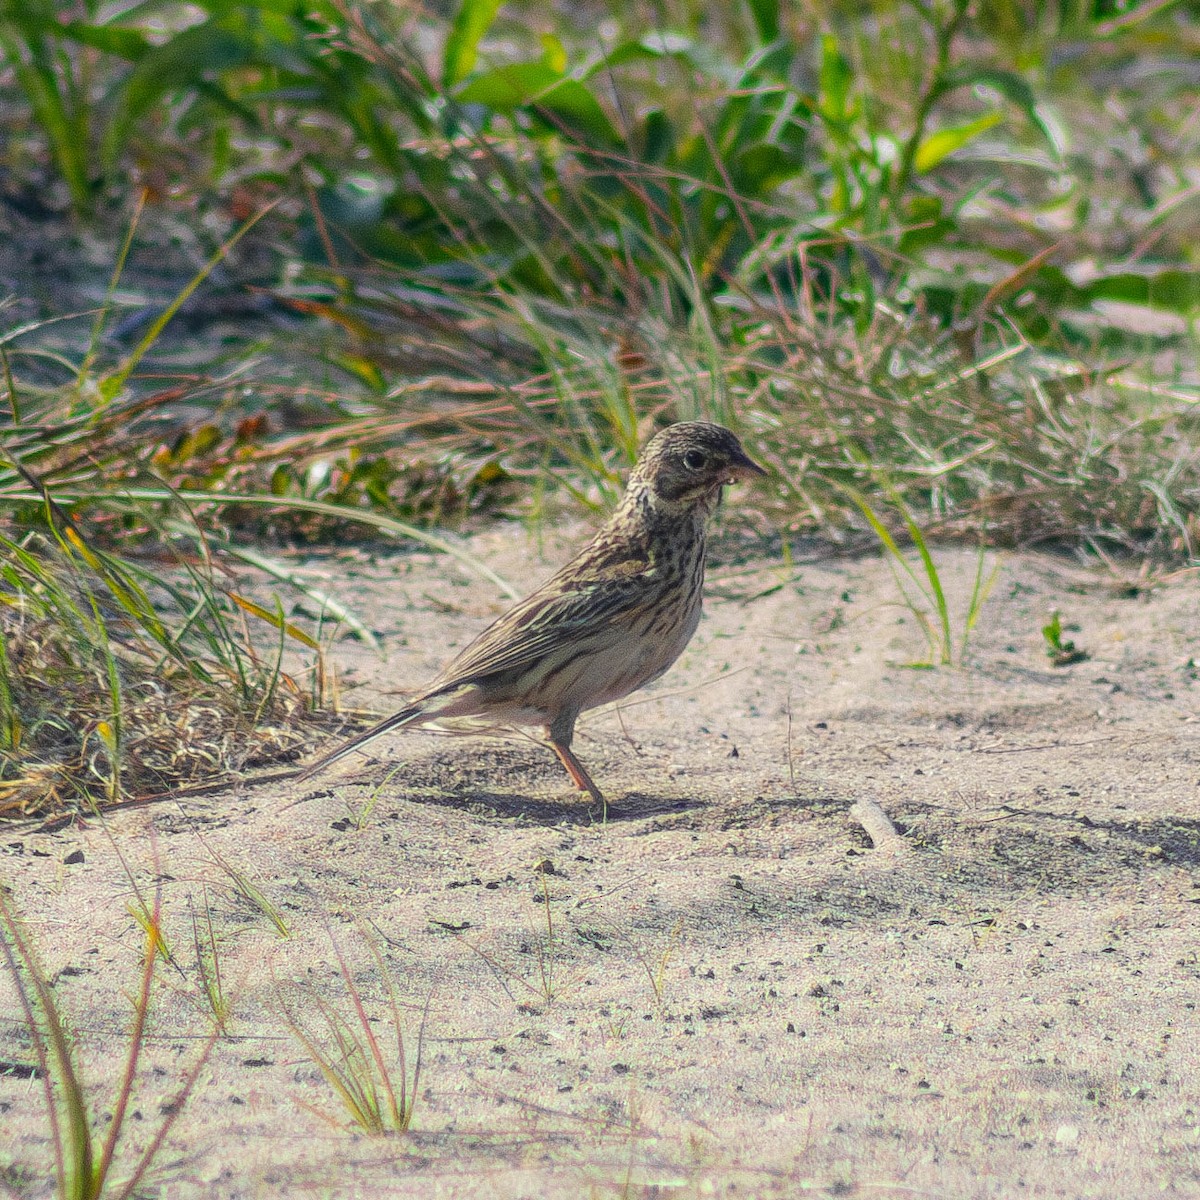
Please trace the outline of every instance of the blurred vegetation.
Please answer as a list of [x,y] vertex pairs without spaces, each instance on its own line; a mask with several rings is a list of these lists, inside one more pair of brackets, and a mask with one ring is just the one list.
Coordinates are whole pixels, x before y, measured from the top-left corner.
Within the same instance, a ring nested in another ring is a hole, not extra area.
[[[893,525],[1005,544],[1057,545],[1174,563],[1195,557],[1200,493],[1197,439],[1200,175],[1200,24],[1194,4],[1100,0],[953,0],[616,4],[610,0],[550,5],[458,0],[445,15],[414,4],[333,0],[114,4],[0,0],[0,234],[18,251],[0,270],[6,415],[0,422],[0,510],[14,554],[63,543],[48,499],[58,498],[92,552],[127,556],[261,535],[321,541],[368,513],[403,530],[542,505],[548,487],[595,509],[611,503],[637,447],[657,422],[703,416],[735,426],[773,473],[742,517],[755,530],[873,538],[859,496]],[[6,763],[38,755],[25,735],[7,740]],[[205,514],[185,537],[178,492]],[[26,585],[6,579],[0,601],[20,609]]]

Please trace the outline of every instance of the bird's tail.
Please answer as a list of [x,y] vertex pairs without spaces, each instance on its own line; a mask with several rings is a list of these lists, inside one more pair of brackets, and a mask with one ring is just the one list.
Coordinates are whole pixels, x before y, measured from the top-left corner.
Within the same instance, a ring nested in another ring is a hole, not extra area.
[[405,707],[374,726],[339,745],[301,770],[295,778],[297,782],[303,782],[367,743],[392,730],[420,722],[422,718],[434,717],[426,703],[417,703]]

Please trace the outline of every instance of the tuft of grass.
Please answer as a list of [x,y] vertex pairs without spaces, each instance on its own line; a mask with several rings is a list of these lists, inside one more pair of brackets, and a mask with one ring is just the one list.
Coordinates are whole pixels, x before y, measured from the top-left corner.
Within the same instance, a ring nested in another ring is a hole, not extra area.
[[349,817],[356,831],[361,832],[367,828],[380,798],[392,780],[403,768],[405,764],[400,764],[390,770],[372,791],[362,805],[357,808],[347,804]]
[[395,1039],[394,1056],[389,1059],[374,1028],[361,993],[337,944],[333,945],[353,1016],[346,1018],[333,1005],[315,994],[309,996],[324,1028],[321,1034],[307,1029],[281,995],[279,1003],[286,1024],[333,1089],[354,1124],[369,1134],[381,1135],[405,1133],[413,1120],[422,1068],[423,1046],[429,1004],[427,1000],[413,1052],[407,1039],[394,981],[375,943],[364,936],[388,993],[388,1010]]
[[[361,435],[424,434],[428,442],[502,460],[514,474],[550,474],[591,507],[608,504],[637,443],[658,421],[703,416],[736,424],[777,474],[756,505],[788,526],[871,532],[840,484],[866,492],[895,531],[904,519],[876,483],[886,476],[926,536],[986,536],[996,544],[1091,542],[1166,558],[1191,553],[1196,495],[1194,336],[1172,333],[1155,346],[1179,356],[1171,386],[1154,381],[1145,338],[1097,320],[1102,305],[1121,299],[1158,313],[1195,318],[1200,289],[1169,213],[1187,200],[1186,172],[1161,180],[1166,206],[1130,204],[1141,235],[1163,253],[1135,268],[1111,261],[1085,282],[1072,246],[1031,235],[1038,222],[1068,206],[1077,231],[1107,240],[1120,260],[1129,229],[1098,230],[1084,198],[1095,162],[1079,147],[1068,157],[1046,115],[1056,103],[1092,121],[1114,63],[1147,51],[1178,16],[1161,11],[1112,29],[1098,16],[1068,21],[1077,66],[1054,75],[1057,26],[1048,14],[1021,35],[958,4],[898,4],[866,21],[840,5],[816,38],[797,34],[772,3],[754,7],[758,19],[720,22],[718,41],[664,32],[649,9],[613,13],[619,41],[599,58],[566,20],[554,55],[538,49],[524,8],[476,6],[447,32],[439,63],[362,19],[350,40],[373,65],[446,116],[415,135],[404,202],[383,172],[366,191],[397,199],[393,219],[413,237],[400,252],[392,225],[338,193],[347,241],[335,264],[310,267],[302,285],[309,311],[336,330],[344,352],[376,364],[383,382],[368,402],[372,417],[321,432],[325,450]],[[423,335],[429,359],[397,363],[385,348],[394,338]],[[1180,117],[1183,77],[1172,67],[1162,100]],[[1172,162],[1186,160],[1185,123],[1172,125]],[[1157,122],[1132,95],[1131,121],[1145,132]],[[1042,62],[1049,102],[1030,83],[1032,62]]]
[[903,602],[925,634],[928,652],[925,659],[904,664],[917,669],[964,664],[970,637],[999,575],[999,563],[985,574],[986,555],[983,546],[979,550],[972,588],[957,636],[940,574],[926,537],[895,488],[885,481],[884,490],[903,519],[907,535],[918,552],[922,575],[915,571],[890,531],[865,496],[847,485],[842,485],[845,492],[860,509],[883,548]]
[[0,535],[0,674],[0,814],[27,816],[153,793],[293,753],[308,740],[298,729],[307,705],[299,689],[270,661],[262,662],[253,643],[233,618],[238,610],[208,574],[187,563],[177,580],[165,579],[148,565],[114,555],[85,540],[74,526],[51,538],[34,529],[17,541]]
[[93,1120],[79,1068],[76,1040],[39,961],[29,934],[0,885],[0,954],[14,981],[19,1010],[32,1041],[45,1096],[59,1200],[128,1200],[139,1193],[139,1185],[151,1168],[214,1047],[218,1031],[207,1040],[197,1059],[185,1074],[174,1099],[162,1109],[166,1115],[122,1183],[113,1174],[135,1085],[138,1065],[145,1041],[157,964],[165,944],[161,930],[161,891],[157,891],[149,919],[140,984],[137,990],[124,1070],[117,1085],[103,1138],[93,1132],[93,1126],[104,1124]]

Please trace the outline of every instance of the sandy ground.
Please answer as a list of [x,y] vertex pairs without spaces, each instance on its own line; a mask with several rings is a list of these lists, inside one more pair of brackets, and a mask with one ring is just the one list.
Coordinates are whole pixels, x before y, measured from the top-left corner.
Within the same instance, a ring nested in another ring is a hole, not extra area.
[[[824,560],[792,568],[726,554],[711,573],[706,620],[681,662],[654,690],[583,720],[577,750],[613,801],[607,819],[570,791],[552,754],[531,740],[400,734],[303,789],[279,783],[133,810],[61,832],[0,829],[0,875],[25,915],[74,1031],[94,1110],[102,1115],[117,1079],[142,947],[117,846],[149,896],[158,877],[177,964],[164,969],[117,1176],[151,1134],[208,1032],[189,914],[209,913],[234,1014],[156,1162],[150,1192],[172,1197],[663,1197],[746,1196],[1128,1197],[1200,1195],[1200,698],[1194,665],[1200,598],[1193,576],[1132,595],[1048,557],[1007,556],[962,668],[909,669],[926,645],[884,562]],[[388,661],[339,642],[336,656],[365,685],[352,700],[382,708],[426,678],[504,605],[494,588],[445,559],[415,556],[374,563],[358,557],[311,563],[312,578],[339,590],[386,640]],[[357,1024],[337,963],[340,950],[380,1036],[389,1033],[387,989],[367,939],[376,945],[398,990],[411,1054],[426,1005],[423,1063],[411,1133],[386,1139],[359,1133],[282,1015],[285,1011],[322,1040],[321,1001]],[[52,1160],[39,1080],[0,1074],[0,1193],[46,1196]],[[478,536],[472,549],[524,590],[549,573],[573,539],[536,549],[519,530]],[[1039,627],[1056,607],[1091,659],[1059,670],[1048,664]],[[0,979],[0,1059],[29,1062],[7,977]],[[960,625],[976,559],[942,551],[952,611]],[[287,938],[236,890],[218,857],[250,879],[283,915]],[[875,847],[850,808],[878,803],[901,833]]]

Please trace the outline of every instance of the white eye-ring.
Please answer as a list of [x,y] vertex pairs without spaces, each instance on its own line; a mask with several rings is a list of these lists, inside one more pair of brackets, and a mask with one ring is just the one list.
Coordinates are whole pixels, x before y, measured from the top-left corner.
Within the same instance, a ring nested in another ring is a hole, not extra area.
[[697,450],[689,450],[683,456],[682,460],[684,465],[690,470],[697,471],[703,469],[707,464],[707,457],[701,452]]

